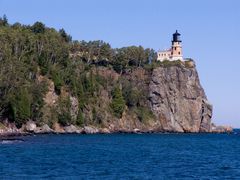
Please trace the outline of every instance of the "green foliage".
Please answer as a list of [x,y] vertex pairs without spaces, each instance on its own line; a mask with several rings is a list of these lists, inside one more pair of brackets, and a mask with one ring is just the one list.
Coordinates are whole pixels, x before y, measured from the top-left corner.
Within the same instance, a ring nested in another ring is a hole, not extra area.
[[38,22],[34,23],[34,24],[31,28],[33,33],[34,32],[36,34],[40,33],[44,33],[45,31],[45,25],[44,24],[40,22]]
[[113,64],[113,68],[118,72],[121,73],[127,69],[132,66],[135,67],[142,67],[147,64],[148,64],[156,59],[156,54],[153,49],[145,49],[141,46],[138,47],[134,46],[129,46],[131,47],[126,47],[118,49],[115,50],[115,55],[112,64]]
[[102,64],[100,63],[104,61],[107,65],[112,59],[113,53],[113,51],[111,48],[110,44],[106,43],[102,41],[88,41],[90,42],[82,41],[74,41],[70,49],[71,53],[73,54],[75,58],[78,58],[88,64]]
[[[126,70],[126,66],[127,66],[125,62],[123,61],[119,61],[121,60],[114,62],[113,65],[113,69],[118,73],[122,74],[122,72]],[[119,59],[121,59],[120,57]]]
[[44,96],[47,91],[47,86],[46,82],[42,82],[40,83],[34,83],[31,88],[32,90],[31,94],[32,94],[31,111],[31,119],[38,121],[40,121],[40,120],[42,116],[42,112],[41,110],[44,105],[44,99],[43,101]]
[[63,28],[59,30],[59,32],[61,36],[64,40],[66,42],[70,42],[72,39],[72,37],[66,33],[64,29]]
[[97,115],[95,107],[93,107],[92,113],[92,117],[93,121],[96,121],[97,117]]
[[83,126],[84,124],[84,118],[82,110],[80,109],[78,113],[76,124],[79,126]]
[[54,69],[52,69],[51,72],[51,77],[54,83],[55,90],[58,95],[60,94],[61,90],[61,88],[63,84],[62,75],[61,77],[60,72]]
[[63,126],[66,126],[70,124],[69,122],[71,118],[70,114],[66,112],[62,112],[64,113],[59,114],[58,118],[58,122]]
[[90,71],[89,73],[85,73],[85,75],[83,77],[83,89],[85,93],[93,96],[94,95],[94,91],[95,93],[98,89],[99,84],[98,83],[96,80],[96,75],[92,73],[94,72]]
[[153,61],[152,63],[144,65],[144,69],[148,71],[152,72],[152,70],[156,68],[161,66],[161,62],[159,61]]
[[136,109],[134,110],[137,116],[140,121],[145,123],[149,120],[154,118],[154,116],[152,112],[151,110],[150,112],[150,109],[146,107],[136,107],[138,108],[134,108]]
[[83,87],[81,83],[79,83],[78,86],[77,91],[77,95],[79,102],[79,108],[83,109],[84,107],[84,105],[87,100],[87,98],[85,94],[87,94],[83,91]]
[[123,85],[123,95],[127,105],[130,107],[131,107],[139,105],[142,94],[140,90],[136,87],[133,87],[131,82],[127,81],[127,82],[125,81]]
[[125,101],[122,94],[122,90],[118,87],[115,87],[112,93],[112,97],[113,97],[111,105],[111,107],[113,111],[115,116],[119,118],[121,118],[125,108]]
[[17,126],[17,127],[21,127],[21,125],[27,121],[30,117],[30,106],[31,106],[30,102],[30,98],[27,90],[24,88],[25,89],[20,89],[18,93],[16,94],[15,95],[10,102],[9,106],[11,114],[13,115],[11,115],[13,119]]
[[190,58],[188,59],[186,59],[184,63],[185,63],[185,67],[188,68],[194,68],[195,66],[195,65],[194,61]]
[[173,61],[165,60],[161,62],[162,61],[156,61],[148,65],[145,65],[145,69],[148,70],[152,71],[154,68],[161,67],[170,67],[175,66],[182,67],[191,68],[195,67],[194,61],[193,60],[189,58],[190,59],[185,59],[185,61],[177,60],[178,61]]
[[7,26],[8,24],[8,20],[6,15],[4,14],[2,18],[0,18],[0,26]]
[[83,87],[85,92],[89,92],[91,94],[93,91],[93,84],[91,80],[93,79],[88,75],[90,74],[85,74],[84,76],[83,83]]
[[4,124],[0,122],[0,129],[4,129],[5,128]]
[[100,49],[100,53],[99,51],[100,55],[99,59],[102,60],[109,60],[109,62],[112,58],[112,54],[113,52],[111,48],[110,44],[102,42],[101,41]]
[[[56,30],[47,28],[43,23],[37,22],[32,26],[23,26],[17,22],[13,26],[7,25],[0,28],[0,88],[0,118],[7,118],[16,121],[19,126],[29,118],[38,121],[41,119],[42,113],[42,108],[44,104],[43,99],[46,92],[46,84],[44,85],[38,82],[37,77],[40,73],[48,78],[52,78],[55,84],[56,91],[60,91],[61,86],[65,83],[63,81],[65,74],[59,69],[64,69],[68,64],[69,44],[63,41],[62,37]],[[28,93],[27,95],[23,93],[19,95],[19,91],[24,88]],[[26,106],[19,107],[22,103]],[[31,106],[28,108],[28,103]],[[52,72],[49,70],[55,70]],[[30,109],[30,116],[29,113],[29,109]]]
[[125,72],[132,67],[141,67],[154,61],[156,61],[157,56],[155,51],[152,49],[148,49],[150,48],[145,49],[141,46],[133,46],[116,49],[112,49],[110,45],[109,44],[102,41],[93,41],[87,42],[83,41],[77,42],[79,41],[74,41],[70,49],[71,52],[74,56],[74,58],[78,58],[83,61],[88,63],[89,64],[95,64],[101,66],[107,66],[111,65],[115,71],[121,74]]
[[69,125],[72,123],[72,118],[70,112],[71,105],[70,101],[70,97],[61,97],[58,103],[59,108],[58,117],[58,122],[62,125],[64,126]]
[[164,61],[159,64],[163,67],[168,67],[175,66],[182,67],[183,66],[183,62],[181,60],[175,61],[164,60]]
[[49,71],[50,63],[47,61],[46,56],[45,58],[43,54],[42,54],[38,56],[38,65],[40,66],[40,70],[42,75],[47,75]]
[[[6,15],[0,21],[0,120],[7,118],[15,122],[19,127],[29,119],[31,119],[41,124],[42,122],[52,124],[57,121],[63,125],[76,124],[80,126],[89,123],[102,124],[107,113],[112,111],[115,116],[120,118],[127,104],[129,109],[144,108],[147,101],[147,92],[139,85],[129,80],[123,81],[121,78],[129,75],[134,68],[144,68],[150,71],[156,66],[167,66],[165,61],[163,64],[156,62],[156,52],[152,49],[146,49],[140,46],[133,46],[116,49],[113,49],[110,44],[102,41],[72,41],[71,36],[66,33],[64,29],[57,31],[55,29],[46,27],[42,22],[36,22],[31,26],[21,25],[19,22],[12,25],[8,24]],[[54,107],[44,103],[44,98],[48,89],[46,81],[40,79],[53,80],[56,92],[59,96],[59,100]],[[79,102],[79,111],[76,120],[73,121],[70,112],[71,105],[69,96],[77,97]],[[100,66],[104,66],[109,71],[114,70],[122,75],[117,82],[117,76],[114,71],[113,75],[100,71],[102,70]],[[107,107],[102,108],[102,96],[106,95],[108,99],[112,99],[112,102],[105,102]],[[144,114],[136,111],[140,119],[145,119]],[[66,90],[67,94],[61,93],[61,89]]]

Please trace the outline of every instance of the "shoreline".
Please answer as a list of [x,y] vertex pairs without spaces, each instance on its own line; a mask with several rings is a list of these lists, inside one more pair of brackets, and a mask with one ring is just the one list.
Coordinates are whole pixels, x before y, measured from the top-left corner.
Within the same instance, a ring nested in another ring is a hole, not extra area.
[[229,126],[217,126],[213,124],[211,127],[210,131],[200,131],[200,129],[197,131],[170,131],[161,129],[158,127],[149,127],[141,128],[133,127],[129,128],[109,126],[110,127],[99,127],[88,125],[80,127],[71,124],[67,126],[62,126],[58,124],[56,124],[51,128],[46,124],[41,125],[43,126],[37,126],[36,122],[30,121],[29,121],[20,128],[17,128],[14,123],[8,123],[3,125],[3,123],[0,129],[0,139],[6,138],[26,136],[40,135],[43,134],[54,134],[58,135],[65,134],[77,134],[81,135],[86,134],[204,134],[229,133],[227,134],[233,133],[233,128]]
[[73,133],[67,132],[44,132],[40,133],[30,132],[12,133],[1,133],[0,136],[0,141],[3,140],[20,140],[16,138],[29,136],[46,135],[93,135],[110,134],[108,135],[117,134],[155,134],[180,134],[178,135],[187,134],[234,134],[234,131],[228,132],[179,132],[155,131],[146,131],[142,132],[128,131],[123,131],[119,130],[121,131],[117,131],[106,133],[102,132],[90,133],[85,133],[71,132]]

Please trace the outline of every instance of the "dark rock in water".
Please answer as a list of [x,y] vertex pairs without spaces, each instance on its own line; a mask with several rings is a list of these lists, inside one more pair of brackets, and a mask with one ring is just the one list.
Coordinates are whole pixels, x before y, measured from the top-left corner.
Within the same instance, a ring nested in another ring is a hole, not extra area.
[[162,131],[173,132],[211,132],[211,127],[212,105],[208,101],[204,91],[200,83],[197,71],[195,67],[191,68],[188,68],[182,65],[183,66],[159,67],[153,70],[152,77],[149,88],[150,91],[149,94],[150,105],[153,112],[156,116],[161,125]]

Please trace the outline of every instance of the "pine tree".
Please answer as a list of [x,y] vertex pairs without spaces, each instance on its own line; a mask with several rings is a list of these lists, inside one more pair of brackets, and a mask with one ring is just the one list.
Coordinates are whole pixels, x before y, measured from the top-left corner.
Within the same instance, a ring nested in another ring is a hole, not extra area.
[[122,90],[118,87],[116,87],[115,89],[114,87],[113,94],[113,98],[112,102],[111,107],[113,110],[116,117],[121,118],[125,108],[125,101],[122,94]]
[[83,113],[81,109],[79,109],[79,110],[76,123],[78,126],[83,126],[84,122],[84,118]]

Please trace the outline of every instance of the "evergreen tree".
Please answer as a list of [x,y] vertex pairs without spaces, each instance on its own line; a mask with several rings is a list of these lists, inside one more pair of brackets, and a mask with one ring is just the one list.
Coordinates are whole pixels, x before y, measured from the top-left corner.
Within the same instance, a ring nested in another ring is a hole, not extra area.
[[31,28],[33,32],[37,34],[40,33],[44,33],[45,31],[45,25],[41,22],[35,22]]
[[122,90],[118,87],[115,87],[112,94],[113,99],[112,100],[111,107],[113,110],[116,117],[121,118],[125,108],[125,101],[122,94]]
[[83,113],[81,109],[79,109],[79,110],[76,123],[78,126],[83,126],[84,122],[84,118]]
[[70,42],[72,39],[72,37],[66,33],[64,29],[63,28],[59,30],[59,32],[61,36],[64,40],[66,42]]
[[29,94],[27,90],[27,89],[23,88],[25,89],[20,89],[20,90],[10,102],[10,107],[12,114],[13,119],[17,126],[17,127],[21,127],[21,125],[25,123],[30,117],[30,108],[31,104]]
[[[7,119],[14,121],[19,127],[29,119],[40,122],[49,123],[51,119],[58,120],[63,125],[67,125],[73,123],[69,112],[70,104],[69,99],[62,100],[56,103],[56,107],[52,108],[51,113],[44,102],[44,98],[48,89],[47,85],[50,79],[54,82],[55,90],[60,97],[64,95],[78,97],[79,105],[79,111],[76,123],[80,125],[91,122],[91,109],[93,114],[94,123],[101,123],[105,116],[107,108],[100,108],[102,99],[98,96],[102,95],[112,99],[110,106],[116,117],[120,118],[125,108],[126,103],[130,110],[143,105],[147,100],[142,89],[133,85],[128,88],[121,82],[123,88],[115,87],[118,83],[111,74],[114,74],[113,69],[120,74],[129,73],[135,67],[145,68],[146,64],[156,59],[156,53],[151,49],[145,49],[140,46],[133,46],[116,49],[111,48],[110,44],[102,41],[77,41],[71,42],[71,38],[62,28],[58,31],[52,28],[48,28],[42,22],[37,22],[30,26],[17,23],[13,25],[8,24],[7,16],[3,16],[0,20],[0,53],[0,120]],[[107,66],[108,70],[101,69],[99,66]],[[61,88],[64,93],[60,95]],[[125,76],[120,76],[120,79]],[[45,82],[45,84],[40,83]]]
[[0,18],[0,26],[7,26],[8,24],[8,20],[6,15],[4,13],[3,18]]

